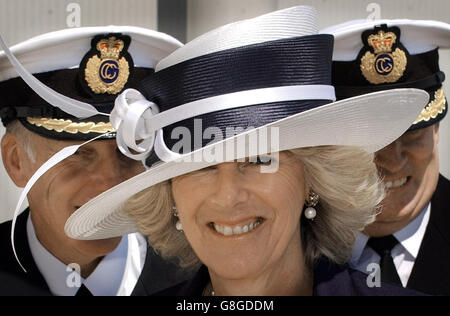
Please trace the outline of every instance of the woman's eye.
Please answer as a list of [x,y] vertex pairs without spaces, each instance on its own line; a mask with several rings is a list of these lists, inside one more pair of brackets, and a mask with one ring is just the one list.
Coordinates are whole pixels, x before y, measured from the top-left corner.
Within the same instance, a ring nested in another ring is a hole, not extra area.
[[254,165],[268,165],[271,163],[272,159],[270,156],[256,156],[258,157],[253,157],[249,159],[249,163],[253,164]]

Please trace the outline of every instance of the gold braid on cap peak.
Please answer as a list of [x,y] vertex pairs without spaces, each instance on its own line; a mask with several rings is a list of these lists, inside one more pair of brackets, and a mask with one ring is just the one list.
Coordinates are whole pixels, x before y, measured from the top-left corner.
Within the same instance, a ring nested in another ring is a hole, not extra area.
[[422,111],[420,115],[416,121],[412,124],[414,125],[424,121],[428,122],[431,119],[435,119],[438,115],[443,113],[446,107],[446,100],[443,89],[440,89],[435,92],[434,100],[428,104],[428,106],[424,109]]
[[93,133],[97,133],[102,134],[110,132],[115,132],[115,130],[110,123],[101,122],[97,123],[93,122],[74,122],[70,120],[59,119],[45,118],[34,118],[28,117],[27,122],[38,127],[42,127],[46,129],[51,131],[55,131],[59,133],[64,132],[72,134],[82,133],[84,134]]

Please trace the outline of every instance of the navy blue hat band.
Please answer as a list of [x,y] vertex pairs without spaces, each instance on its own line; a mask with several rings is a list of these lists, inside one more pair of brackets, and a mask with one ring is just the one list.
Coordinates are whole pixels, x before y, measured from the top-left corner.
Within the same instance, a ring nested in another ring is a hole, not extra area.
[[[242,91],[284,86],[319,85],[331,85],[331,60],[333,44],[333,37],[328,35],[315,35],[274,41],[232,49],[199,57],[173,66],[156,73],[143,83],[143,92],[149,100],[156,103],[162,112],[186,103],[220,95]],[[164,142],[171,151],[180,139],[172,139],[172,132],[179,127],[189,130],[191,137],[191,148],[182,147],[183,152],[177,151],[183,154],[207,145],[214,140],[204,138],[200,143],[195,139],[198,129],[203,133],[210,127],[219,128],[225,136],[227,128],[237,128],[246,129],[250,127],[259,127],[317,107],[333,101],[322,99],[267,103],[238,108],[234,108],[206,114],[193,118],[187,119],[163,128],[164,134]],[[153,154],[147,159],[146,163],[149,167],[159,159]]]
[[231,49],[198,57],[181,63],[157,72],[144,81],[140,89],[147,99],[157,104],[161,112],[183,104],[219,95],[241,91],[282,86],[305,85],[331,85],[331,60],[333,45],[333,37],[329,35],[314,35],[273,41]]

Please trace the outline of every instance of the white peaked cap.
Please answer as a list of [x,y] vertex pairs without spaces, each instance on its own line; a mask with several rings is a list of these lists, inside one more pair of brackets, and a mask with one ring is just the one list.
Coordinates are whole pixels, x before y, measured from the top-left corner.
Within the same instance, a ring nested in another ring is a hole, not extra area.
[[[150,68],[154,68],[159,61],[178,48],[183,44],[169,35],[152,30],[138,27],[126,26],[107,26],[103,27],[87,27],[67,29],[40,35],[9,48],[14,55],[29,72],[33,74],[63,69],[78,68],[83,58],[91,49],[91,44],[92,38],[100,34],[119,33],[130,36],[132,40],[128,51],[132,57],[136,67]],[[0,82],[17,77],[19,76],[16,71],[2,50],[0,53]]]
[[364,46],[360,35],[366,30],[370,30],[379,25],[385,24],[389,27],[396,26],[400,28],[401,34],[401,42],[411,55],[420,54],[431,51],[437,48],[450,48],[450,24],[444,22],[421,20],[396,19],[392,20],[354,20],[326,28],[319,32],[323,34],[332,34],[335,38],[333,61],[352,61],[356,59],[360,51]]

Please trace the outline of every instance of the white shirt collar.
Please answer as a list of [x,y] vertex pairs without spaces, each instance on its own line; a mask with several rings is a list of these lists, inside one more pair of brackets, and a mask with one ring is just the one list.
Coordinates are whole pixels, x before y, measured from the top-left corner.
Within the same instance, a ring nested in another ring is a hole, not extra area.
[[393,234],[394,236],[409,253],[416,259],[418,255],[422,241],[424,237],[429,221],[430,215],[431,203],[428,204],[418,217],[415,219],[403,229]]
[[84,279],[83,283],[91,292],[95,296],[116,296],[122,282],[124,274],[128,253],[128,236],[124,236],[119,245],[115,250],[103,258],[103,259],[96,268],[89,276],[87,279]]
[[44,248],[37,238],[30,215],[27,222],[27,234],[31,252],[36,265],[46,281],[52,293],[59,296],[74,296],[77,292],[79,288],[72,285],[69,286],[67,280],[74,277],[79,278],[80,282],[85,285],[94,296],[113,296],[120,295],[127,296],[131,294],[135,286],[143,268],[145,262],[147,247],[145,239],[141,236],[137,234],[133,234],[123,237],[118,247],[111,253],[104,257],[92,274],[86,280],[60,261]]
[[140,234],[136,233],[137,234],[128,234],[128,247],[129,251],[127,256],[125,268],[119,289],[115,296],[130,296],[134,289],[139,278],[141,274],[146,261],[148,244],[144,236]]
[[[431,206],[431,203],[429,203],[418,216],[409,224],[401,230],[393,234],[402,246],[416,259],[429,222]],[[355,243],[352,257],[351,261],[351,265],[356,266],[360,260],[361,257],[369,239],[367,235],[360,233],[357,238]]]

